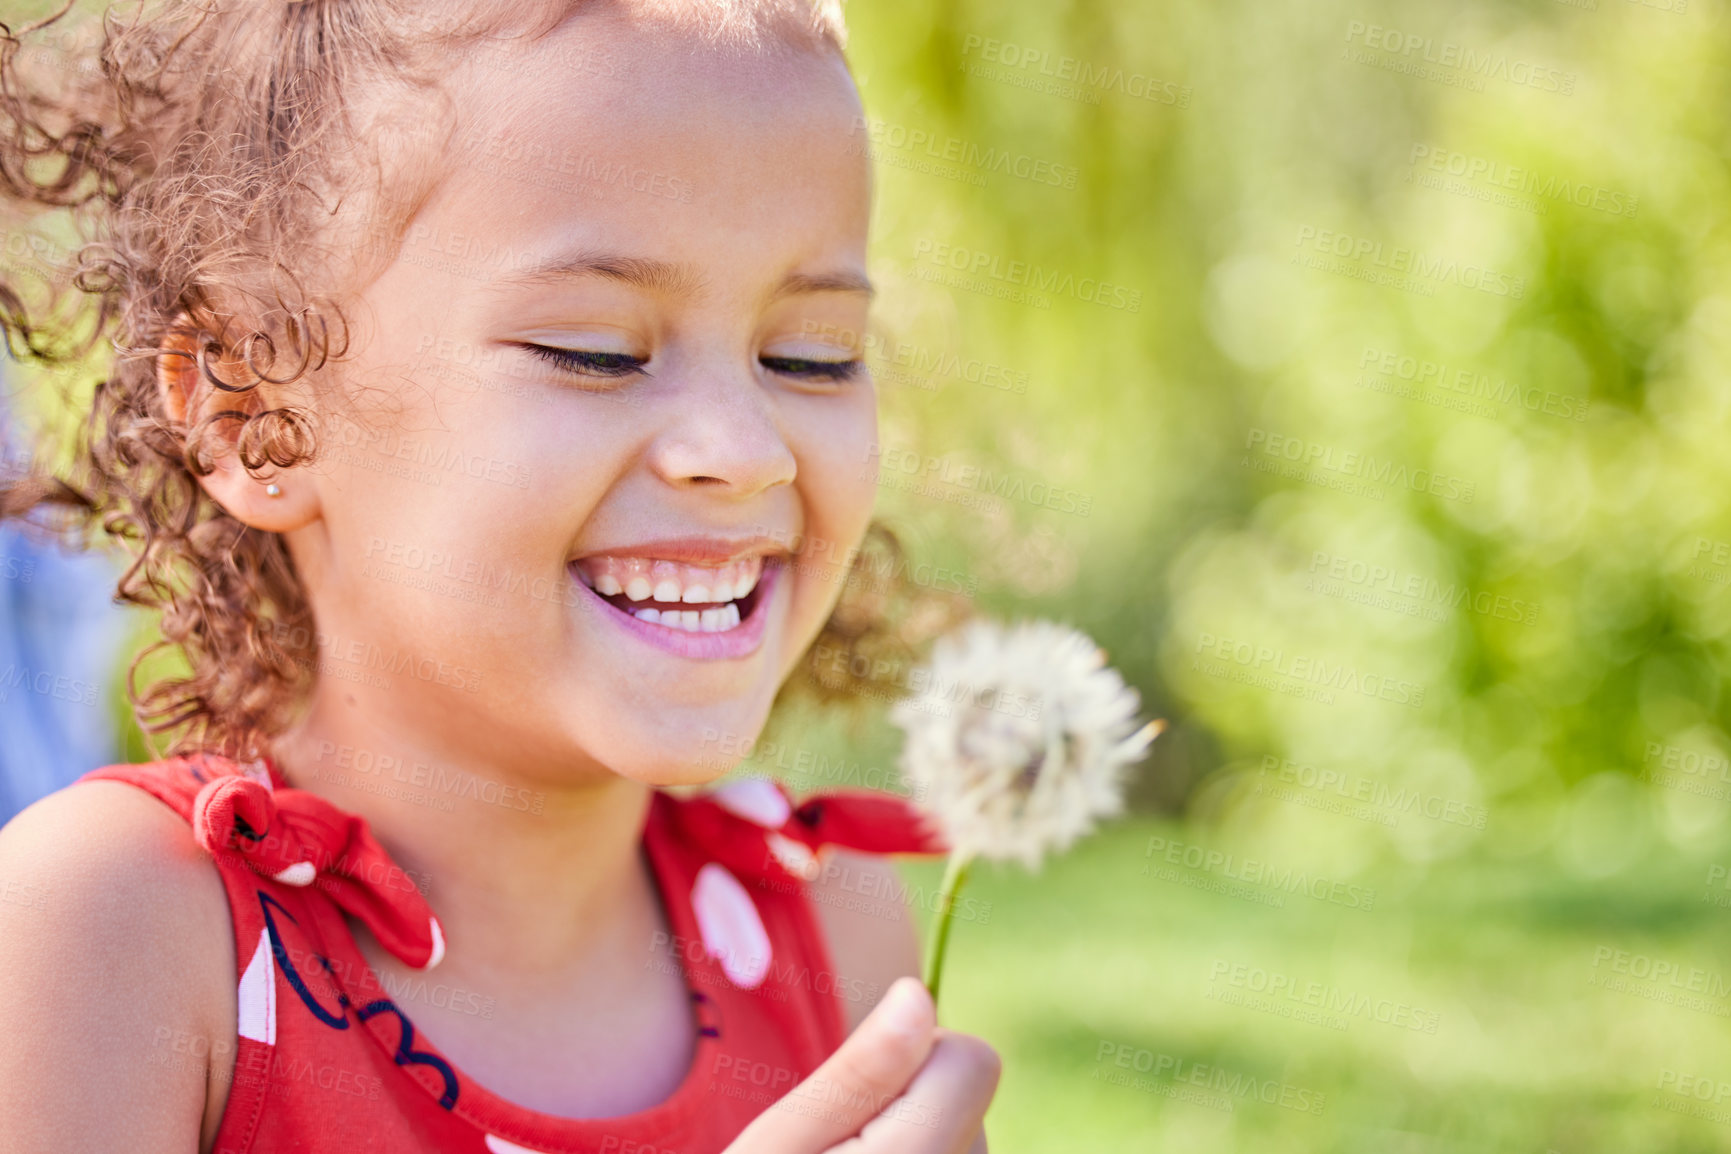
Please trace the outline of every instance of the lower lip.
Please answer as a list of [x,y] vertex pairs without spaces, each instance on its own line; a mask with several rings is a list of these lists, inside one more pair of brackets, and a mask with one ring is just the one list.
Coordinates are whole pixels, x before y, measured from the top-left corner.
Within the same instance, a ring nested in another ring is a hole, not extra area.
[[783,566],[777,563],[766,563],[760,579],[758,595],[750,615],[733,629],[714,633],[692,632],[643,621],[614,607],[581,580],[571,567],[571,580],[593,600],[603,614],[627,632],[654,647],[677,656],[701,660],[732,660],[749,656],[761,647],[771,600],[776,591]]

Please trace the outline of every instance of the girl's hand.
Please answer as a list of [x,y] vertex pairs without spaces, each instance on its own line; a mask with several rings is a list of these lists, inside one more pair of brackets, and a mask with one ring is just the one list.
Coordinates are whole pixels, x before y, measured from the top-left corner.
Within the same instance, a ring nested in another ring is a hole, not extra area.
[[882,1001],[820,1069],[758,1117],[725,1152],[729,1154],[964,1154],[986,1151],[982,1121],[997,1085],[1001,1063],[995,1051],[980,1039],[938,1028],[930,998],[920,981],[906,976],[892,985]]

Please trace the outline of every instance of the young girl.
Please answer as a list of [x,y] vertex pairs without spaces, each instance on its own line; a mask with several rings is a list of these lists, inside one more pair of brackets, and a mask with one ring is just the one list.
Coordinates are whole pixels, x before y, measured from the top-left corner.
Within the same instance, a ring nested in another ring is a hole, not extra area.
[[799,805],[761,781],[679,799],[656,788],[712,781],[755,739],[786,680],[816,650],[825,687],[892,640],[880,594],[857,588],[842,565],[866,534],[873,496],[874,395],[858,347],[872,290],[864,272],[870,178],[837,15],[806,0],[155,0],[106,18],[97,68],[59,23],[7,36],[0,68],[0,179],[12,204],[69,208],[97,233],[76,283],[93,307],[70,320],[38,286],[6,279],[0,305],[14,349],[51,361],[76,354],[79,331],[118,350],[84,427],[74,476],[13,478],[0,511],[71,504],[133,545],[122,597],[156,609],[186,668],[137,694],[145,725],[175,737],[169,761],[105,769],[32,807],[0,832],[0,1151],[666,1153],[978,1150],[997,1059],[981,1042],[935,1028],[905,911],[859,895],[894,892],[878,853],[935,848],[894,799],[821,794]]

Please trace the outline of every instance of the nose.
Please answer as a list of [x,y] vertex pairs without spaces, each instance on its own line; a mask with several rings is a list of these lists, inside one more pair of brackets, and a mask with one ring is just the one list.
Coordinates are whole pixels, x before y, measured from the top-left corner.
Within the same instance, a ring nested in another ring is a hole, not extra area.
[[747,498],[782,484],[792,483],[798,466],[777,418],[774,401],[749,373],[703,373],[669,399],[671,419],[650,447],[650,466],[661,479],[679,489],[707,488],[730,497]]

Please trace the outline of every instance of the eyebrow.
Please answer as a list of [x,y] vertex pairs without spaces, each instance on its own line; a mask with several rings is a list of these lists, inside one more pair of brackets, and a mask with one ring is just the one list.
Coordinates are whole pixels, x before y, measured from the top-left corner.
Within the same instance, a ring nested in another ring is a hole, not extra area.
[[546,284],[588,276],[598,276],[653,292],[677,295],[693,293],[703,286],[703,278],[693,266],[639,257],[587,253],[543,262],[503,278],[506,283],[526,285]]
[[[693,295],[708,282],[693,265],[629,256],[587,253],[544,262],[502,278],[505,283],[516,285],[540,285],[589,276],[597,276],[652,292],[669,295]],[[874,297],[875,290],[868,277],[854,272],[841,271],[815,274],[794,273],[787,276],[768,296],[773,301],[790,296],[823,293],[851,293]]]
[[774,300],[794,295],[831,292],[861,294],[870,297],[875,296],[875,290],[869,279],[863,275],[850,272],[838,272],[823,274],[790,274],[771,294],[769,299]]

